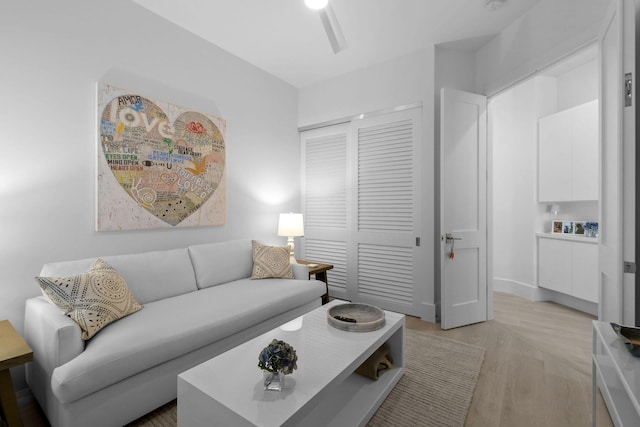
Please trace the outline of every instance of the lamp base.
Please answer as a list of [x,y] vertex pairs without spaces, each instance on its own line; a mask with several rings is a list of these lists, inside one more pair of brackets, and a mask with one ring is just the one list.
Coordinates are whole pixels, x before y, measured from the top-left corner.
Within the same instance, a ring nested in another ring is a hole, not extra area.
[[294,237],[292,236],[288,236],[288,239],[287,244],[290,248],[290,264],[297,264],[297,260],[295,258],[295,252]]

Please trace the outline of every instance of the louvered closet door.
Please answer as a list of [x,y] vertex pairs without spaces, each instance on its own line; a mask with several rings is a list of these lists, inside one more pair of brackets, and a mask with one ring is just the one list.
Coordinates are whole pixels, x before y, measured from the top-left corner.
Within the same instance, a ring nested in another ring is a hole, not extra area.
[[422,296],[417,285],[419,248],[415,239],[420,236],[420,197],[419,176],[421,108],[407,110],[353,121],[351,128],[351,154],[354,170],[351,176],[351,185],[356,191],[351,199],[350,244],[349,259],[348,282],[353,288],[354,300],[374,304],[390,310],[416,315],[420,315],[419,304]]
[[328,272],[329,292],[332,297],[350,299],[347,289],[348,213],[348,189],[347,185],[348,153],[347,147],[348,125],[338,125],[305,132],[301,135],[302,149],[303,205],[305,236],[301,245],[304,259],[331,264],[335,267]]
[[421,236],[420,217],[421,196],[420,175],[421,108],[407,110],[356,120],[346,124],[322,128],[302,133],[303,212],[305,216],[305,237],[302,241],[302,254],[305,259],[333,264],[335,269],[328,271],[329,290],[332,297],[373,304],[389,310],[421,316],[420,303],[424,299],[423,290],[417,278],[426,276],[424,262],[418,262],[423,248],[416,246],[416,238]]

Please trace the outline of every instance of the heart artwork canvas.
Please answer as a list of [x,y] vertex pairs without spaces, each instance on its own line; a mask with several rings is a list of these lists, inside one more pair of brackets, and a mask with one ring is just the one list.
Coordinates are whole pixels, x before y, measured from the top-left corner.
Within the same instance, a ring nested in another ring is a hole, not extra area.
[[147,97],[103,83],[98,84],[98,152],[97,227],[98,231],[223,225],[226,221],[226,177],[225,164],[226,142],[226,121],[218,117]]

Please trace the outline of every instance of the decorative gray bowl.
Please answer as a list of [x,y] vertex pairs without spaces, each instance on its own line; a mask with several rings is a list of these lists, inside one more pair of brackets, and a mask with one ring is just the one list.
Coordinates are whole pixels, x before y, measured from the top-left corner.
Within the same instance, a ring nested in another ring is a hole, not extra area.
[[331,307],[327,312],[327,318],[329,325],[341,330],[357,332],[364,332],[376,330],[382,328],[385,323],[385,316],[384,311],[377,307],[365,304],[353,303],[346,303]]
[[626,347],[632,355],[636,357],[640,357],[640,328],[625,326],[610,322],[613,329],[622,340]]

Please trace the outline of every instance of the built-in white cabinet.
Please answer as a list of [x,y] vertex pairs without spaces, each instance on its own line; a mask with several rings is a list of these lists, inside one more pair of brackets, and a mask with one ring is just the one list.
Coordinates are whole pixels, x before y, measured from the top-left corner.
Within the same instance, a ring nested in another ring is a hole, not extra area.
[[539,238],[538,243],[538,280],[540,286],[559,292],[567,294],[572,294],[572,242]]
[[538,286],[573,296],[580,299],[598,303],[598,246],[596,241],[580,240],[568,240],[544,236],[538,236]]
[[598,200],[598,100],[589,102],[539,119],[538,124],[538,202],[579,201]]

